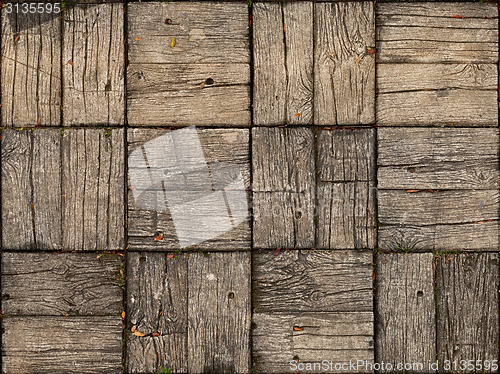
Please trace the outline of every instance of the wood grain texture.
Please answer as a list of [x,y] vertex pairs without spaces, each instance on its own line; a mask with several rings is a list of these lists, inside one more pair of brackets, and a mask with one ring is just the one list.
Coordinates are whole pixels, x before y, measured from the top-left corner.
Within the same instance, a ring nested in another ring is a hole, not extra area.
[[199,64],[160,64],[142,63],[129,65],[127,75],[127,111],[129,124],[137,126],[152,125],[164,125],[241,126],[250,126],[250,68],[248,64],[225,64],[221,63]]
[[[254,366],[256,373],[283,373],[290,372],[291,365],[297,361],[301,363],[319,363],[326,358],[336,363],[350,362],[348,360],[365,360],[372,364],[374,359],[373,338],[373,312],[333,313],[292,313],[253,313],[253,346]],[[340,372],[327,368],[315,367],[313,372]],[[370,372],[361,366],[357,372]]]
[[315,3],[315,45],[314,68],[314,123],[318,125],[345,125],[368,124],[375,122],[375,59],[373,54],[368,53],[368,49],[375,46],[374,4],[370,2],[336,2],[332,3]]
[[[146,335],[142,337],[130,334],[127,340],[126,351],[126,373],[138,373],[155,372],[159,366],[169,367],[178,372],[187,372],[187,318],[188,262],[185,255],[168,255],[161,253],[140,253],[134,252],[127,255],[127,311],[129,327],[136,326],[136,330]],[[153,337],[152,333],[161,334]]]
[[270,251],[256,251],[253,256],[253,307],[255,313],[266,312],[368,312],[373,310],[372,293],[372,281],[373,273],[371,252],[291,250],[292,251],[282,251],[277,255]]
[[5,11],[1,13],[1,67],[0,82],[2,102],[1,110],[2,118],[2,126],[56,126],[60,124],[61,110],[61,99],[60,95],[61,83],[61,38],[60,34],[61,22],[59,17],[53,17],[50,13],[37,14],[27,14],[19,13],[10,17]]
[[436,128],[384,128],[378,130],[378,188],[384,189],[497,189],[499,184],[499,136],[498,129]]
[[[493,252],[488,254],[480,254],[442,255],[438,258],[436,268],[437,292],[436,296],[437,310],[437,357],[440,361],[451,360],[498,360],[499,356],[499,329],[498,306],[499,270],[498,254]],[[452,370],[449,372],[477,372],[473,370]]]
[[[187,182],[171,182],[166,178],[165,173],[182,166],[175,157],[191,157],[192,150],[191,137],[176,137],[176,150],[180,152],[177,156],[172,153],[165,153],[165,146],[160,137],[169,134],[171,130],[147,129],[129,129],[128,133],[129,149],[129,157],[139,149],[141,159],[145,153],[150,168],[148,169],[144,160],[136,163],[129,160],[129,174],[144,170],[152,173],[137,181],[142,185],[133,186],[129,176],[128,213],[128,232],[130,248],[144,250],[174,250],[180,248],[178,233],[171,214],[170,194],[175,197],[184,196],[188,199],[206,196],[206,191],[232,189],[227,185],[241,174],[241,183],[245,190],[250,187],[249,131],[244,129],[197,129],[197,136],[202,148],[204,160],[196,160],[207,164],[212,179],[205,178],[203,173],[188,173]],[[226,233],[194,245],[196,249],[223,250],[246,250],[250,248],[250,214]],[[243,215],[249,204],[250,192],[238,188],[223,192],[229,201],[234,203],[233,208],[241,207]],[[212,201],[199,198],[195,208],[189,211],[192,218],[203,219],[209,211],[217,208]],[[205,238],[213,230],[206,225],[192,225],[191,235]],[[157,177],[158,185],[151,186],[150,175]],[[136,199],[132,191],[146,190]],[[247,196],[247,207],[243,207],[242,194]],[[164,235],[162,240],[154,240],[160,232]],[[229,165],[230,170],[226,172],[220,165]]]
[[316,241],[316,247],[320,249],[371,249],[376,247],[377,239],[376,188],[374,182],[349,182],[345,183],[322,183],[318,186],[317,195],[317,207],[318,215]]
[[70,129],[65,131],[61,141],[63,170],[62,181],[62,219],[64,223],[62,244],[65,249],[80,250],[110,250],[123,249],[125,245],[124,230],[125,209],[124,194],[124,160],[125,156],[124,143],[124,129],[107,130],[91,129]]
[[88,316],[70,317],[3,317],[2,324],[2,370],[6,373],[76,373],[122,373],[121,351],[122,329],[121,316],[104,316],[92,317]]
[[253,7],[253,25],[254,87],[254,124],[259,125],[300,124],[312,124],[313,80],[313,2],[293,2],[284,4],[274,3],[256,3]]
[[396,62],[437,63],[443,62],[466,63],[498,63],[498,11],[494,4],[488,3],[483,6],[479,7],[472,3],[439,3],[431,2],[406,4],[396,3],[383,3],[378,6],[376,19],[377,31],[377,62]]
[[375,129],[335,129],[333,130],[323,130],[318,133],[318,176],[320,182],[351,182],[374,181],[375,177]]
[[62,224],[60,213],[61,201],[61,186],[60,129],[45,129],[43,130],[26,130],[20,131],[6,130],[2,132],[2,243],[3,249],[60,249]]
[[54,316],[71,315],[116,315],[122,312],[122,291],[118,283],[121,257],[117,255],[107,254],[97,259],[95,254],[51,253],[26,253],[2,252],[2,310],[4,314],[25,315],[50,315]]
[[124,123],[124,47],[124,4],[116,4],[101,4],[94,6],[81,5],[69,6],[64,12],[64,19],[62,60],[63,66],[62,72],[63,88],[63,125],[120,125]]
[[208,257],[200,253],[191,254],[188,267],[189,284],[188,295],[188,372],[235,373],[245,373],[249,371],[250,359],[250,348],[251,296],[250,292],[251,260],[250,253],[236,252],[229,253],[211,253]]
[[416,192],[410,192],[398,190],[380,190],[378,194],[379,230],[379,249],[403,250],[496,250],[498,243],[498,192],[494,190],[447,191],[431,192],[426,191]]
[[[430,372],[427,363],[435,361],[436,353],[435,309],[434,290],[434,256],[431,252],[422,254],[386,254],[378,255],[376,259],[375,294],[375,319],[376,323],[375,350],[378,361],[389,362],[395,366],[399,363],[424,363],[423,369],[419,372]],[[388,370],[382,372],[395,372]]]
[[[128,8],[128,57],[131,64],[141,63],[150,64],[166,63],[171,64],[198,63],[208,64],[215,63],[223,64],[232,63],[243,63],[248,64],[250,60],[249,37],[249,9],[246,3],[209,2],[200,1],[191,3],[167,3],[153,2],[145,4],[131,3]],[[170,47],[172,37],[177,38],[175,47]]]

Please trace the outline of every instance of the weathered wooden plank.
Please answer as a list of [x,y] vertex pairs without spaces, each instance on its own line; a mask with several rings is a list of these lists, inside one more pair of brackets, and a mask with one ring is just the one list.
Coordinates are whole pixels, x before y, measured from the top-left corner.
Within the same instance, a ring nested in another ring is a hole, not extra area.
[[155,372],[159,366],[168,367],[177,372],[187,372],[187,317],[188,263],[185,255],[178,255],[158,253],[138,253],[134,252],[127,255],[127,303],[129,327],[135,326],[134,332],[140,332],[146,336],[138,336],[132,333],[127,339],[126,352],[126,372],[133,373]]
[[197,125],[210,126],[221,125],[246,126],[250,125],[250,68],[248,64],[224,64],[220,63],[202,64],[158,64],[144,63],[129,65],[127,76],[128,120],[130,124],[138,126],[147,125]]
[[124,160],[125,156],[124,143],[124,129],[107,130],[89,129],[71,129],[65,131],[62,137],[61,148],[63,170],[62,181],[62,191],[63,195],[62,214],[64,226],[62,243],[65,249],[80,250],[110,250],[123,249],[125,241],[124,235],[124,220],[125,216],[124,207]]
[[377,94],[383,94],[388,93],[421,90],[467,89],[478,90],[497,90],[497,85],[498,75],[497,66],[492,64],[398,64],[381,63],[377,65]]
[[481,221],[476,223],[454,225],[440,224],[430,226],[408,225],[402,225],[380,226],[378,232],[378,246],[380,250],[404,251],[434,251],[438,250],[453,251],[460,250],[483,251],[497,251],[499,243],[498,236],[499,232],[498,221]]
[[309,192],[298,193],[296,192],[253,192],[253,243],[255,248],[263,249],[280,248],[312,248],[315,246],[314,219],[314,195]]
[[295,312],[367,312],[373,310],[372,295],[373,297],[372,281],[373,273],[371,252],[291,250],[292,251],[282,251],[277,255],[269,251],[259,251],[254,253],[253,260],[253,302],[254,312],[287,312],[291,310]]
[[60,170],[61,166],[59,129],[45,129],[43,130],[26,130],[22,131],[4,130],[2,134],[2,245],[3,249],[59,249],[61,245],[61,218],[59,213],[61,205],[61,179]]
[[303,2],[281,3],[256,3],[253,7],[253,16],[254,94],[254,124],[259,125],[300,124],[312,124],[313,74],[313,3]]
[[[436,296],[437,310],[437,357],[440,362],[459,360],[473,360],[475,366],[477,360],[481,360],[483,365],[485,360],[499,360],[499,329],[498,306],[499,270],[498,254],[493,252],[488,254],[480,254],[442,255],[438,258],[436,270],[437,290]],[[483,368],[476,370],[457,370],[452,366],[451,372],[480,372]]]
[[[141,63],[148,64],[167,63],[171,64],[194,63],[201,63],[205,64],[216,63],[224,64],[231,63],[243,63],[248,64],[250,60],[249,39],[249,9],[246,3],[207,2],[199,1],[190,3],[167,3],[153,2],[145,4],[131,3],[128,8],[128,58],[131,64]],[[177,38],[175,46],[171,48],[171,42],[173,37]]]
[[345,125],[368,124],[375,122],[375,59],[373,54],[368,53],[368,49],[375,47],[375,35],[374,6],[373,2],[337,2],[333,3],[321,3],[315,4],[315,16],[314,97],[314,123],[320,125]]
[[385,3],[378,5],[376,18],[377,32],[377,62],[398,62],[437,63],[444,62],[467,63],[498,63],[498,11],[494,4],[484,4],[480,8],[477,4],[455,3],[416,3],[410,4]]
[[440,125],[485,126],[496,126],[498,122],[498,109],[496,91],[490,90],[466,90],[450,88],[442,90],[379,93],[377,101],[377,123],[382,126],[387,125],[417,126]]
[[[199,249],[222,250],[244,250],[250,248],[250,217],[248,208],[250,192],[246,191],[250,186],[249,131],[242,129],[188,129],[190,133],[153,129],[130,129],[128,134],[129,146],[129,223],[128,231],[130,247],[134,249],[153,250],[178,249],[182,247],[194,245]],[[163,233],[163,239],[155,241],[159,233]],[[231,221],[225,220],[230,210]],[[187,244],[184,239],[196,241]],[[190,228],[187,232],[181,228]]]
[[236,252],[229,253],[211,253],[208,257],[200,253],[191,254],[188,267],[189,284],[188,293],[188,372],[245,373],[249,371],[250,365],[250,349],[251,297],[250,291],[251,261],[250,253]]
[[497,189],[499,184],[499,134],[497,129],[438,128],[434,129],[425,128],[383,128],[378,131],[378,187],[384,189]]
[[[360,360],[373,364],[374,357],[373,340],[373,312],[333,313],[288,313],[254,313],[253,318],[253,327],[252,334],[254,366],[257,373],[283,373],[298,370],[297,364],[320,363],[324,360],[335,363],[347,363]],[[311,372],[346,372],[350,370],[331,370],[329,364],[325,367],[311,367]],[[353,370],[357,372],[373,372],[360,365]]]
[[61,41],[60,30],[61,24],[60,17],[55,17],[50,13],[34,14],[30,13],[24,14],[22,12],[9,15],[5,10],[1,15],[1,65],[0,83],[2,102],[1,110],[2,118],[2,126],[33,126],[37,125],[56,126],[60,124],[61,112],[60,108],[61,104],[60,90],[61,86]]
[[447,191],[433,192],[423,191],[415,193],[397,190],[380,190],[378,194],[378,207],[380,227],[379,228],[379,249],[402,250],[495,250],[498,244],[498,194],[496,190]]
[[[388,254],[378,255],[376,261],[375,293],[376,303],[375,315],[376,327],[375,348],[377,361],[389,363],[395,366],[399,363],[421,363],[425,366],[415,372],[436,372],[428,368],[428,362],[435,362],[436,352],[435,310],[434,289],[434,256],[431,252],[422,254]],[[392,372],[396,371],[387,370],[381,372]]]
[[376,247],[377,237],[376,192],[376,188],[374,182],[348,182],[346,183],[322,183],[318,186],[317,195],[317,205],[318,217],[316,241],[316,248],[341,249],[371,249]]
[[4,314],[25,315],[103,315],[120,314],[122,310],[122,291],[118,283],[121,256],[106,254],[97,259],[95,254],[49,253],[24,253],[2,252],[2,310]]
[[253,191],[264,192],[277,192],[288,191],[297,192],[312,191],[315,183],[314,146],[314,134],[310,128],[252,128],[252,152],[253,174]]
[[64,19],[62,60],[63,66],[62,72],[63,88],[63,125],[119,125],[124,123],[124,46],[124,4],[116,4],[102,4],[93,6],[81,5],[69,6],[64,12]]
[[318,177],[321,182],[373,181],[375,178],[375,129],[336,129],[328,131],[320,131],[318,135]]
[[122,373],[121,343],[122,339],[122,321],[120,316],[105,316],[91,317],[87,316],[71,317],[8,317],[4,316],[2,322],[2,370],[6,373],[89,373]]

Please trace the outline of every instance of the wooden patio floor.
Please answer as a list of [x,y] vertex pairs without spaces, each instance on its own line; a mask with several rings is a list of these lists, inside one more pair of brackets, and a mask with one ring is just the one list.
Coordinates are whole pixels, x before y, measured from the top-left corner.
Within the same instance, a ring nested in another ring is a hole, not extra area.
[[[499,207],[500,158],[498,74],[499,10],[497,2],[313,1],[163,1],[88,1],[59,3],[62,12],[30,12],[21,1],[3,2],[0,12],[0,44],[2,373],[478,373],[499,371]],[[192,169],[199,155],[207,164],[208,183],[204,184],[205,168]],[[224,214],[217,210],[221,200]]]

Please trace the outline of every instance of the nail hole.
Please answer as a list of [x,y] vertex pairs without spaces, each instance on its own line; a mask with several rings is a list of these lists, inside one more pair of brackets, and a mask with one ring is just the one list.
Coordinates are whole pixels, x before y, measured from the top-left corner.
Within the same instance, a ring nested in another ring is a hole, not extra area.
[[2,296],[2,300],[9,300],[10,299],[10,295],[9,294],[5,294],[3,295]]
[[168,25],[172,24],[172,20],[168,18],[166,19],[165,20],[165,24],[170,24]]
[[418,291],[417,294],[418,297],[422,297],[423,295],[423,291]]
[[229,292],[228,297],[230,299],[234,299],[234,293],[233,292]]
[[415,167],[409,167],[408,166],[407,171],[411,173],[415,173],[416,169]]
[[293,355],[293,360],[298,361],[299,361],[299,357],[300,356],[296,355],[294,357]]
[[298,219],[300,219],[302,217],[302,213],[299,211],[298,210],[295,214],[295,218]]
[[146,258],[143,256],[140,257],[140,262],[145,262]]
[[211,78],[207,78],[205,82],[206,85],[210,85],[214,84],[214,80]]

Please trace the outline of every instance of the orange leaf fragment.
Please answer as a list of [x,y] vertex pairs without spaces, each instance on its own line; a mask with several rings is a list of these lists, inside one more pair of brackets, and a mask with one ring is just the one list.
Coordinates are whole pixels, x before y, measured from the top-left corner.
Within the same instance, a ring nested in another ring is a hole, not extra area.
[[301,115],[301,113],[296,113],[295,115],[296,117],[300,117]]
[[135,39],[138,41],[142,40],[138,37]]
[[454,15],[450,18],[460,18],[458,19],[465,18],[463,16],[459,15]]
[[143,332],[135,331],[134,334],[135,336],[139,336],[142,337],[146,335],[142,333]]
[[293,330],[298,331],[303,331],[303,329],[299,327],[295,326],[294,325]]
[[153,332],[152,335],[153,336],[158,337],[156,336],[160,336],[160,334],[156,332]]
[[122,311],[121,315],[122,319],[124,319],[126,314],[125,315],[125,311]]
[[406,190],[406,192],[411,193],[422,191],[417,189],[415,190]]
[[175,254],[169,254],[166,256],[170,259],[171,259],[175,258]]
[[133,325],[131,329],[132,334],[133,333],[137,330],[137,326],[135,325]]
[[154,241],[158,241],[163,239],[164,235],[164,234],[160,232],[157,237],[154,238]]
[[376,48],[367,48],[367,52],[372,55],[376,53]]
[[71,60],[69,60],[68,63],[72,66],[74,66],[74,62]]
[[279,255],[281,248],[277,248],[273,253],[275,256]]
[[14,42],[16,42],[21,38],[19,37],[21,36],[17,35],[14,40]]

